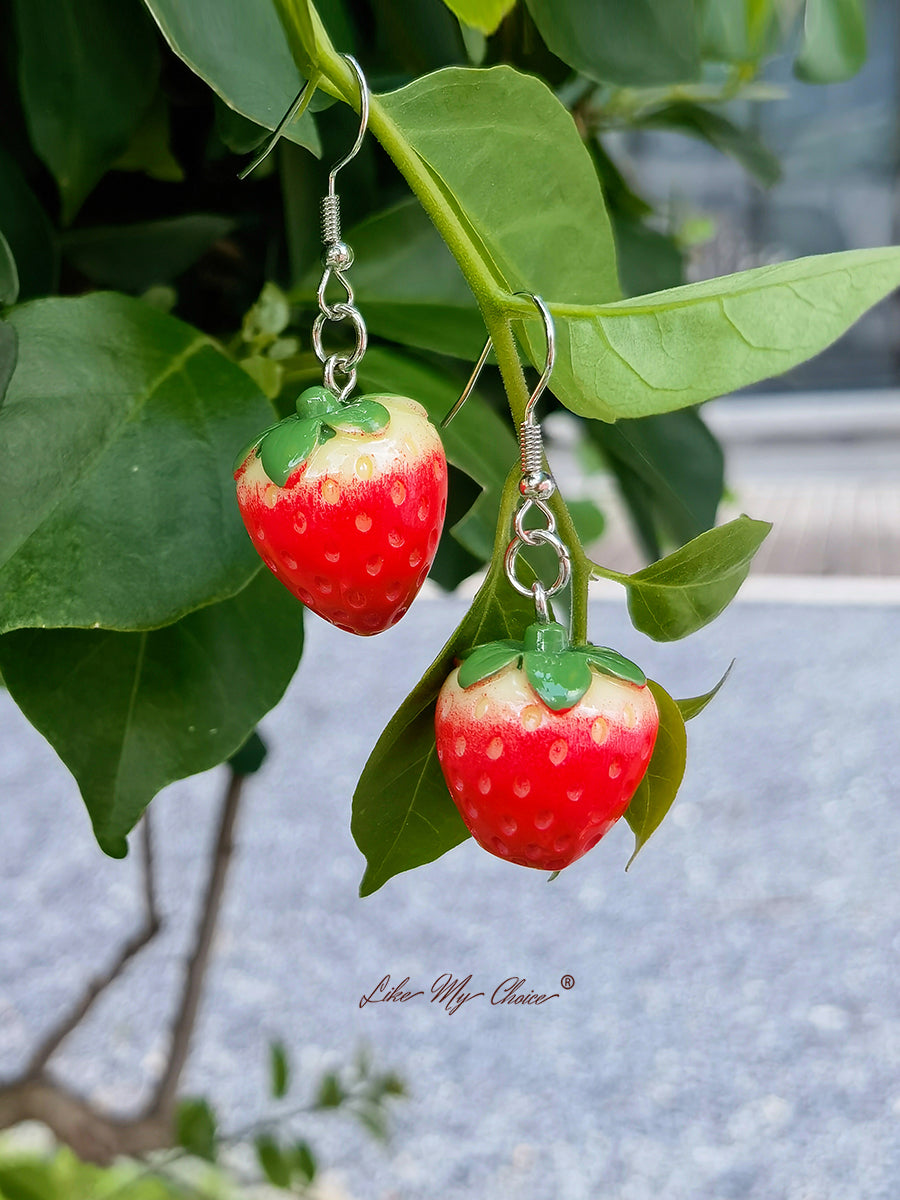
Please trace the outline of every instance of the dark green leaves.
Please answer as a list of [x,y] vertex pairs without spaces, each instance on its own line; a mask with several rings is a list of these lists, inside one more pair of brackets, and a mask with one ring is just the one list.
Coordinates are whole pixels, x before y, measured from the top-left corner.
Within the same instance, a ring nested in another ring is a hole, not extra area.
[[103,174],[124,151],[150,105],[157,85],[158,57],[152,26],[138,0],[67,0],[61,7],[57,0],[15,0],[20,50],[20,84],[23,105],[33,145],[56,179],[61,193],[63,222],[68,223]]
[[19,281],[16,263],[9,245],[1,231],[0,234],[0,306],[10,305],[15,303],[19,290]]
[[126,837],[153,796],[168,783],[217,765],[242,744],[261,718],[279,699],[298,665],[302,644],[301,607],[267,572],[263,572],[232,599],[200,609],[175,624],[151,632],[120,633],[103,630],[23,630],[0,637],[0,671],[13,698],[36,728],[45,736],[77,779],[101,847],[114,857],[126,854]]
[[448,791],[437,760],[434,729],[434,705],[438,693],[454,663],[454,659],[475,645],[508,637],[520,637],[533,616],[533,602],[516,594],[506,580],[501,564],[493,567],[464,620],[383,732],[366,765],[354,795],[351,828],[357,844],[368,862],[359,891],[364,897],[377,890],[394,875],[436,859],[469,836]]
[[[274,129],[290,107],[302,84],[272,0],[192,0],[188,5],[182,0],[144,0],[173,50],[233,109],[268,129]],[[312,117],[305,113],[285,130],[283,136],[319,153],[319,140]]]
[[271,421],[271,410],[246,374],[225,358],[204,335],[140,302],[116,295],[94,294],[82,298],[35,301],[8,316],[19,334],[19,362],[0,415],[6,497],[0,516],[0,630],[37,626],[133,629],[163,625],[204,604],[234,594],[255,572],[259,561],[239,517],[229,467],[236,449]]
[[526,0],[527,6],[546,44],[560,58],[577,71],[597,81],[636,86],[683,82],[699,77],[700,67],[693,4],[690,0],[586,0]]
[[17,338],[15,330],[7,321],[0,321],[0,405],[2,403],[14,371],[17,359]]
[[886,247],[802,258],[610,304],[583,308],[550,304],[558,325],[568,328],[570,351],[556,364],[553,391],[571,411],[607,420],[668,412],[715,397],[786,370],[824,349],[864,312],[900,284],[900,248]]
[[622,582],[627,589],[629,613],[635,627],[658,641],[676,640],[696,631],[717,617],[732,599],[747,576],[752,559],[772,525],[742,516],[736,520],[708,531],[667,557],[630,576],[598,568],[598,574]]
[[208,1102],[201,1098],[186,1098],[179,1102],[176,1113],[175,1126],[176,1143],[190,1154],[211,1162],[215,1161],[217,1153],[217,1123],[215,1115]]
[[637,854],[661,822],[671,807],[683,778],[686,761],[686,733],[684,720],[677,704],[659,684],[649,679],[648,684],[656,701],[660,719],[660,723],[655,747],[646,773],[626,811],[625,818],[635,836],[635,848],[626,868],[630,866]]
[[806,0],[802,46],[794,65],[795,73],[800,79],[813,83],[830,83],[845,80],[856,74],[866,59],[866,15],[863,0]]
[[234,220],[211,214],[196,213],[178,217],[137,224],[80,229],[67,233],[62,240],[62,252],[68,261],[96,284],[140,293],[153,285],[172,281],[205,253],[214,242],[223,237],[234,227]]
[[286,1095],[289,1087],[290,1069],[286,1048],[282,1042],[273,1042],[270,1046],[270,1089],[273,1099],[281,1099]]
[[697,696],[676,701],[678,707],[684,720],[689,720],[699,715],[716,696],[728,678],[734,666],[734,659],[715,686],[707,693]]
[[724,461],[721,447],[696,410],[686,409],[635,420],[621,420],[614,423],[590,422],[587,434],[599,448],[614,473],[648,557],[653,560],[661,557],[667,544],[681,545],[714,526],[724,484]]

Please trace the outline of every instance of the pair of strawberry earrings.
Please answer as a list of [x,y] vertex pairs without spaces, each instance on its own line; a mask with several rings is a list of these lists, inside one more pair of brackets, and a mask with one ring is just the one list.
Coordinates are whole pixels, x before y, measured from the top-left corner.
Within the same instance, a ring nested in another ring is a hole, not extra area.
[[[451,796],[469,831],[487,851],[507,861],[552,872],[562,869],[591,849],[623,814],[647,770],[660,722],[655,702],[641,669],[614,651],[590,645],[573,647],[563,626],[552,619],[549,602],[570,580],[570,559],[548,504],[557,486],[543,466],[543,445],[533,410],[552,373],[556,346],[552,317],[541,298],[531,296],[543,320],[547,344],[546,365],[520,425],[521,499],[504,563],[510,585],[535,601],[536,619],[522,639],[475,646],[444,683],[437,700],[435,722],[437,756]],[[410,398],[375,393],[350,400],[368,339],[347,275],[354,253],[342,239],[335,176],[359,150],[368,121],[368,89],[357,62],[345,55],[360,84],[360,128],[354,148],[332,169],[322,206],[323,266],[312,340],[323,369],[324,385],[308,388],[297,398],[296,413],[264,431],[238,457],[235,467],[238,505],[252,542],[270,570],[306,607],[345,631],[367,636],[381,632],[400,620],[419,591],[434,559],[447,511],[447,465],[440,437],[421,404]],[[555,550],[560,570],[548,588],[536,579],[528,588],[517,578],[516,563],[522,547],[544,544]],[[326,322],[351,322],[355,347],[344,354],[325,354],[321,335]],[[445,424],[470,394],[492,346],[489,338],[470,380]],[[344,288],[345,300],[329,304],[324,293],[332,279]],[[525,519],[535,509],[547,523],[543,528],[526,528]],[[275,137],[298,109],[300,94]],[[272,149],[274,138],[248,171]]]

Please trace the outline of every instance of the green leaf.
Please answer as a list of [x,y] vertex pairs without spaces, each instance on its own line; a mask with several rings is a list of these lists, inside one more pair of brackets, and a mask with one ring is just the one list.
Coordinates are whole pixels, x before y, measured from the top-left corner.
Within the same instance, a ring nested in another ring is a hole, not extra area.
[[34,726],[46,737],[78,782],[101,849],[117,858],[126,854],[126,837],[153,796],[166,784],[218,765],[241,746],[266,712],[280,699],[296,668],[302,648],[302,608],[268,572],[262,572],[234,598],[204,608],[163,629],[141,633],[120,633],[101,630],[22,630],[0,637],[0,669],[11,695]]
[[900,247],[883,247],[802,258],[610,304],[589,307],[549,304],[558,326],[568,335],[569,351],[558,360],[551,383],[555,394],[573,412],[609,421],[667,412],[693,405],[787,370],[826,348],[862,314],[900,284]]
[[273,482],[283,488],[291,475],[312,453],[322,438],[322,423],[317,418],[287,417],[267,433],[262,440],[259,452],[264,471]]
[[177,1106],[175,1122],[176,1143],[193,1156],[214,1162],[217,1155],[217,1123],[215,1115],[208,1102],[201,1098],[182,1099]]
[[761,57],[776,50],[776,42],[780,34],[779,23],[776,19],[776,4],[771,0],[696,0],[702,52],[704,58],[744,65],[757,63]]
[[370,756],[354,794],[351,831],[368,863],[359,891],[362,896],[370,895],[396,874],[434,860],[470,836],[450,796],[437,760],[434,730],[434,707],[438,693],[457,658],[476,645],[506,638],[521,638],[525,627],[534,620],[533,603],[515,592],[506,580],[501,556],[492,568],[466,616],[414,690],[402,704],[382,734]]
[[358,433],[369,434],[380,432],[388,426],[390,419],[389,411],[379,400],[389,400],[390,396],[381,394],[377,396],[364,396],[329,417],[327,423],[334,428],[339,428]]
[[794,65],[794,71],[798,78],[810,83],[831,83],[849,79],[857,73],[866,60],[866,14],[863,0],[806,0],[802,44]]
[[507,13],[514,7],[516,0],[443,0],[447,6],[461,22],[487,35],[494,33]]
[[625,870],[630,867],[638,853],[668,813],[683,779],[686,761],[687,741],[684,721],[677,704],[657,682],[648,679],[648,684],[656,701],[660,719],[659,732],[646,774],[634,795],[624,816],[635,837],[635,848]]
[[387,1114],[377,1105],[366,1104],[354,1109],[354,1114],[366,1130],[378,1141],[385,1142],[389,1140],[390,1129]]
[[154,285],[171,281],[195,263],[213,243],[226,236],[236,225],[232,219],[211,214],[198,213],[138,224],[80,229],[63,234],[60,247],[66,260],[97,284],[131,292],[141,292]]
[[[440,432],[449,463],[475,480],[484,491],[469,511],[451,530],[454,538],[481,562],[491,558],[502,488],[511,465],[519,457],[518,445],[510,424],[496,413],[476,392],[469,399],[452,422]],[[415,399],[425,407],[433,423],[439,425],[460,395],[463,381],[452,380],[432,367],[383,348],[372,347],[359,366],[360,383],[367,391],[400,394]]]
[[580,73],[600,82],[611,82],[631,86],[677,83],[699,78],[700,62],[692,0],[630,0],[626,5],[619,0],[526,0],[528,8],[547,46],[561,59]]
[[257,340],[263,341],[267,344],[279,336],[289,324],[291,315],[290,300],[277,285],[270,281],[265,283],[258,298],[245,315],[242,324],[242,339],[251,343]]
[[599,540],[606,526],[606,521],[603,513],[594,501],[588,499],[567,501],[567,506],[578,537],[584,546]]
[[230,468],[235,450],[271,422],[271,410],[250,379],[198,331],[138,301],[113,294],[96,293],[81,298],[37,300],[8,314],[19,335],[19,361],[0,414],[6,496],[0,515],[0,632],[24,626],[149,628],[170,622],[195,608],[236,593],[258,569],[258,558],[239,516]]
[[[144,0],[173,51],[232,108],[245,117],[270,130],[275,128],[289,109],[304,81],[299,75],[274,4],[269,0],[192,0],[188,5],[182,0]],[[319,154],[321,148],[313,117],[306,111],[285,130],[283,136]]]
[[256,1137],[254,1144],[257,1160],[267,1180],[274,1186],[281,1189],[289,1189],[291,1185],[292,1163],[290,1157],[270,1134],[261,1134]]
[[268,747],[255,729],[247,739],[228,759],[228,763],[235,775],[247,776],[255,773],[260,770],[265,761],[268,754]]
[[459,669],[459,682],[461,687],[468,688],[497,673],[522,655],[523,647],[521,642],[502,640],[480,645],[466,656]]
[[155,37],[139,0],[68,0],[61,8],[57,0],[14,0],[19,38],[21,98],[33,146],[56,179],[61,193],[63,223],[68,224],[104,173],[126,149],[150,105],[156,90],[159,64]]
[[15,328],[7,322],[0,320],[0,406],[2,404],[17,362],[17,349],[18,343]]
[[320,1109],[327,1109],[339,1107],[347,1097],[346,1091],[337,1074],[330,1072],[324,1075],[321,1079],[314,1103],[314,1107]]
[[292,1153],[293,1167],[303,1183],[310,1184],[314,1179],[317,1172],[317,1164],[312,1149],[306,1141],[299,1141],[294,1145]]
[[0,306],[14,304],[17,298],[19,290],[19,281],[16,263],[11,249],[2,232],[0,232]]
[[16,260],[20,286],[19,301],[52,292],[55,288],[58,265],[56,233],[47,216],[12,157],[0,146],[0,225]]
[[588,436],[601,450],[616,478],[649,558],[662,557],[664,544],[684,544],[713,526],[724,487],[724,457],[721,447],[696,410],[685,409],[634,420],[621,420],[614,423],[591,422],[587,428]]
[[577,648],[583,652],[587,660],[603,672],[633,683],[643,686],[646,681],[645,675],[641,668],[616,651],[605,647],[586,646]]
[[781,166],[777,156],[768,149],[754,131],[742,128],[720,113],[687,101],[680,101],[656,110],[638,119],[634,124],[639,128],[676,131],[703,140],[721,152],[733,158],[764,187],[770,187],[782,177]]
[[0,1196],[5,1200],[60,1200],[60,1195],[51,1164],[28,1161],[0,1163]]
[[[448,200],[471,229],[486,266],[500,284],[511,291],[523,289],[581,304],[619,296],[612,234],[595,168],[570,115],[543,82],[503,66],[488,69],[450,68],[434,73],[380,99],[385,111],[446,190]],[[534,357],[543,364],[543,343]]]
[[113,165],[114,170],[139,172],[162,182],[182,182],[186,176],[170,147],[170,128],[168,103],[163,91],[159,90],[144,118],[136,130],[126,150]]
[[[417,201],[412,198],[370,217],[347,231],[345,238],[354,249],[355,259],[352,274],[356,300],[372,333],[392,341],[470,360],[475,360],[485,339],[484,323],[474,299],[450,251]],[[322,268],[315,262],[291,295],[295,301],[314,307]]]
[[715,697],[728,678],[734,666],[734,659],[715,686],[708,692],[702,695],[676,701],[683,718],[686,721],[698,716]]
[[270,1044],[270,1089],[273,1099],[282,1099],[287,1093],[289,1088],[290,1074],[290,1067],[287,1052],[283,1043],[279,1041]]
[[531,687],[546,706],[554,711],[564,711],[574,706],[584,695],[592,683],[592,675],[587,659],[578,653],[564,652],[556,654],[550,653],[528,652],[524,657],[525,671]]
[[665,558],[632,575],[623,575],[600,568],[599,574],[623,583],[627,589],[629,613],[635,627],[657,641],[675,640],[689,635],[710,622],[727,607],[748,574],[752,559],[772,525],[743,515],[737,519],[708,531]]

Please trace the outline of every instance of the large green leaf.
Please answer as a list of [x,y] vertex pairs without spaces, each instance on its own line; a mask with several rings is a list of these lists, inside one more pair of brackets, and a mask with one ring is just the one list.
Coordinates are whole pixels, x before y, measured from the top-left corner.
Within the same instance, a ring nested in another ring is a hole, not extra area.
[[637,127],[678,132],[703,140],[721,152],[733,158],[763,186],[769,187],[781,178],[781,165],[776,155],[768,149],[753,130],[740,127],[722,114],[688,101],[679,101],[655,110],[642,117],[635,123]]
[[667,814],[681,785],[686,763],[687,741],[684,720],[677,704],[657,682],[648,679],[648,684],[657,703],[660,719],[657,741],[646,773],[626,811],[625,818],[635,836],[635,847],[626,869],[630,866],[637,854]]
[[692,405],[780,373],[822,351],[869,308],[900,284],[900,247],[883,247],[802,258],[609,304],[586,307],[550,303],[557,325],[568,330],[569,351],[556,362],[552,389],[567,407],[579,414],[608,420],[667,412]]
[[216,241],[234,228],[234,220],[213,214],[192,213],[181,216],[136,224],[79,229],[62,236],[62,250],[65,258],[91,280],[103,286],[132,291],[143,291],[156,284],[169,282],[188,268]]
[[1,230],[0,233],[0,306],[14,304],[19,292],[19,281],[18,272],[14,256],[8,243]]
[[830,83],[849,79],[859,71],[866,59],[866,15],[863,0],[806,0],[802,46],[795,62],[795,73],[799,78],[812,83]]
[[561,59],[580,73],[598,81],[634,86],[684,82],[699,77],[700,61],[692,0],[576,0],[526,0],[528,8],[546,44]]
[[0,226],[16,260],[20,286],[19,301],[50,293],[55,289],[58,260],[55,232],[46,214],[28,184],[14,159],[0,146]]
[[488,35],[494,32],[508,12],[514,7],[516,0],[444,0],[448,8],[464,23]]
[[8,386],[16,366],[17,356],[17,338],[15,330],[7,321],[0,321],[0,405],[2,405]]
[[472,646],[511,637],[519,640],[534,617],[533,602],[518,595],[510,586],[498,558],[477,595],[469,612],[423,677],[392,718],[370,756],[354,794],[351,827],[356,843],[368,861],[359,894],[366,896],[379,889],[390,877],[438,858],[468,837],[468,832],[450,796],[437,759],[434,728],[434,709],[437,695],[456,658]]
[[[272,0],[155,0],[144,0],[174,52],[234,110],[270,130],[275,128],[289,109],[302,84]],[[319,154],[320,145],[314,120],[307,111],[284,131],[284,136]]]
[[721,447],[695,409],[612,423],[593,422],[587,427],[589,436],[601,449],[615,475],[647,554],[652,560],[661,557],[665,544],[682,545],[713,526],[724,486],[724,460]]
[[206,335],[138,301],[114,294],[95,293],[81,298],[39,300],[11,311],[9,318],[19,336],[19,362],[0,413],[5,499],[0,509],[0,632],[20,627],[92,626],[131,630],[165,624],[204,604],[230,596],[246,584],[260,564],[236,508],[231,466],[235,451],[272,422],[271,409],[245,372],[224,357]]
[[[510,426],[477,395],[473,394],[450,424],[441,433],[448,461],[480,484],[483,490],[475,504],[453,528],[452,534],[465,548],[483,562],[491,557],[503,484],[518,455],[518,444]],[[384,349],[372,348],[359,367],[360,383],[366,390],[407,395],[425,405],[433,422],[438,425],[454,404],[461,390],[459,385],[429,366]]]
[[[369,218],[345,233],[345,240],[352,246],[356,257],[351,274],[357,302],[372,333],[397,342],[471,360],[477,356],[485,337],[484,322],[457,264],[420,205],[411,199]],[[322,268],[317,262],[291,295],[294,300],[314,306]]]
[[0,637],[0,668],[10,693],[31,722],[46,737],[77,780],[102,850],[116,857],[126,854],[126,837],[151,799],[166,784],[217,765],[243,744],[262,716],[280,699],[298,664],[302,647],[302,606],[267,572],[263,571],[242,591],[229,600],[202,609],[169,626],[151,632],[123,633],[100,630],[22,630]]
[[21,98],[34,148],[56,178],[61,193],[63,222],[68,223],[103,174],[125,150],[154,97],[159,67],[155,36],[138,0],[21,0],[14,0],[19,34]]
[[694,632],[715,619],[733,599],[748,573],[754,555],[772,527],[769,523],[742,516],[725,525],[709,530],[668,556],[632,575],[626,575],[603,568],[596,568],[598,575],[616,580],[627,588],[630,617],[635,627],[657,641],[677,640]]
[[619,296],[612,234],[595,168],[570,115],[543,82],[503,66],[482,70],[448,67],[380,98],[383,108],[441,184],[482,248],[486,268],[509,290],[525,289],[573,303],[594,303]]

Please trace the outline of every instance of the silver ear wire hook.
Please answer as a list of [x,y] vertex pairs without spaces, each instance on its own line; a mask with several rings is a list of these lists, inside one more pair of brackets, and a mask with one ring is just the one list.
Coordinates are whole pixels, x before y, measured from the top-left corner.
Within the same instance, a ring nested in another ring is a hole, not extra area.
[[[571,576],[571,557],[568,549],[557,534],[555,517],[547,504],[557,488],[551,473],[543,469],[544,454],[541,430],[534,413],[537,402],[548,385],[555,361],[556,347],[554,322],[548,308],[540,296],[526,292],[516,292],[533,300],[543,320],[547,346],[544,370],[526,404],[524,416],[519,428],[519,438],[521,465],[520,493],[522,497],[514,518],[514,535],[505,552],[504,564],[507,577],[512,587],[522,595],[533,597],[538,621],[545,623],[553,620],[548,601],[565,588]],[[524,546],[533,546],[550,545],[556,553],[559,566],[557,579],[547,588],[538,578],[529,587],[521,583],[516,574],[517,557]],[[492,347],[490,336],[460,397],[440,424],[444,428],[453,418],[471,394]],[[547,522],[544,528],[526,528],[525,519],[532,508],[536,508]]]
[[243,181],[265,160],[275,147],[287,127],[295,117],[302,104],[311,81],[307,80],[270,137],[248,166],[241,170],[238,174],[238,179]]

